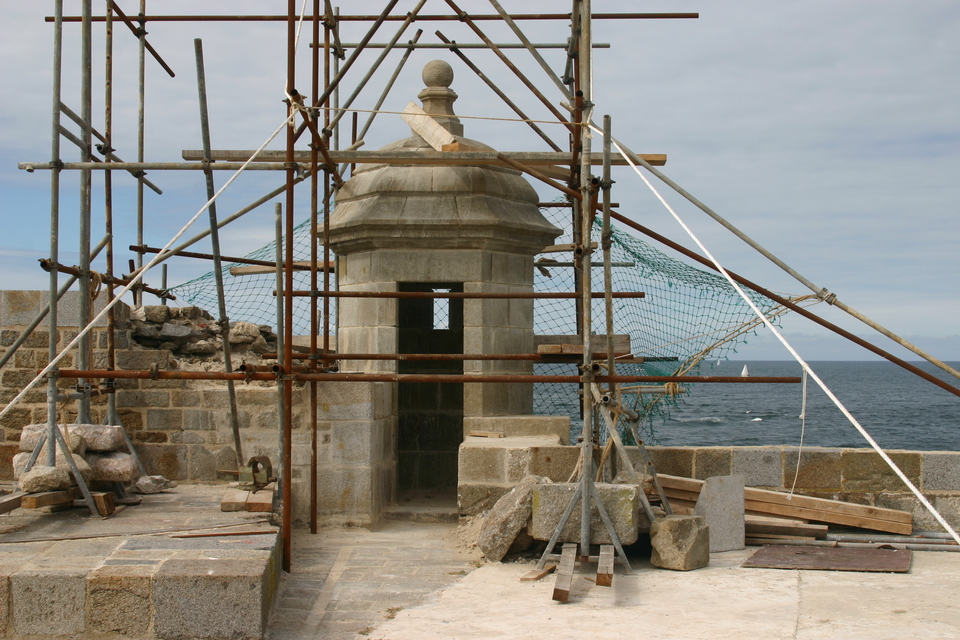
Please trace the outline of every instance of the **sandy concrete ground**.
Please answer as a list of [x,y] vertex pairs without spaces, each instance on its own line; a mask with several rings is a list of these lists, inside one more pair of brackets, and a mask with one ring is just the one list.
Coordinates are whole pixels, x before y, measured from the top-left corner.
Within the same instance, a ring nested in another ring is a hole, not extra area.
[[589,579],[596,566],[579,567],[567,605],[552,601],[553,576],[534,583],[522,583],[518,579],[532,568],[529,564],[488,564],[437,592],[422,605],[403,610],[366,637],[382,640],[399,640],[520,638],[529,639],[642,638],[646,640],[748,639],[761,640],[886,640],[960,638],[960,553],[915,552],[910,573],[902,574],[780,570],[744,568],[740,566],[757,548],[712,555],[710,567],[687,573],[659,570],[646,563],[635,563],[635,575],[625,576],[619,566],[612,588],[598,587]]

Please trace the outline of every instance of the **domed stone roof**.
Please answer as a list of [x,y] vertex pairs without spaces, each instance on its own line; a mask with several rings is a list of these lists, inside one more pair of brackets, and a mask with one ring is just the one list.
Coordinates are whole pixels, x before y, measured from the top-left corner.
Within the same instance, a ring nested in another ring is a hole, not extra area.
[[[530,255],[536,254],[562,233],[542,216],[537,206],[538,194],[519,172],[508,168],[485,165],[361,164],[338,192],[337,204],[330,221],[331,247],[340,255],[377,248],[484,249]],[[426,65],[422,76],[427,86],[419,95],[425,110],[463,144],[486,150],[494,150],[480,142],[462,138],[463,128],[451,107],[457,95],[450,87],[454,73],[446,62],[435,60]],[[415,131],[412,136],[385,146],[381,151],[401,151],[434,150]]]

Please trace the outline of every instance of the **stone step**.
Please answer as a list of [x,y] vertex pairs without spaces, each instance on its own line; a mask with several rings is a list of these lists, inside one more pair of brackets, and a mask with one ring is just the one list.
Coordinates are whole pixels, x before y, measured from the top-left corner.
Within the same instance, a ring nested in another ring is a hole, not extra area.
[[384,510],[384,519],[394,521],[405,521],[427,523],[457,523],[459,517],[456,505],[452,505],[448,507],[432,506],[411,506],[391,505]]

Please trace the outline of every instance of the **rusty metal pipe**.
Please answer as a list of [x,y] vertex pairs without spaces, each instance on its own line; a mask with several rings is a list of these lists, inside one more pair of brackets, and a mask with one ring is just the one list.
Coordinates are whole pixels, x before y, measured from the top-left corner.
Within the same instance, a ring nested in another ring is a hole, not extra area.
[[[299,373],[284,376],[284,382],[316,380],[322,382],[436,382],[467,383],[512,382],[536,382],[581,383],[582,377],[574,375],[497,374],[478,375],[460,374],[376,374],[354,373]],[[275,374],[266,372],[232,373],[217,371],[177,371],[89,370],[61,370],[60,378],[141,379],[215,380],[244,380],[271,381],[277,379]],[[786,377],[694,376],[614,376],[599,375],[592,377],[595,382],[647,383],[666,383],[670,382],[687,383],[799,384],[801,380],[800,376]]]
[[[151,15],[142,17],[145,22],[282,22],[287,20],[287,15]],[[626,20],[631,19],[699,19],[699,13],[683,12],[664,12],[662,13],[593,13],[592,19]],[[544,14],[515,14],[511,16],[513,20],[570,20],[571,13],[548,13]],[[448,21],[455,22],[460,20],[459,16],[446,14],[419,15],[416,21]],[[371,15],[342,15],[337,17],[338,21],[362,22],[376,20],[379,16]],[[497,21],[502,20],[501,16],[492,14],[479,14],[469,16],[474,21]],[[385,16],[384,21],[402,21],[406,19],[406,14]],[[62,22],[80,22],[81,16],[64,16]],[[305,15],[304,20],[324,19],[322,16]],[[92,22],[104,22],[104,16],[93,16]],[[54,16],[46,16],[44,22],[55,22]]]
[[[320,297],[343,298],[428,298],[455,299],[577,299],[582,295],[575,292],[516,292],[512,293],[488,292],[374,292],[352,291],[332,291],[326,292],[292,291],[291,295],[299,297],[316,296]],[[646,297],[644,292],[616,292],[612,294],[614,298],[637,299]],[[605,292],[594,292],[590,295],[595,299],[604,299]]]

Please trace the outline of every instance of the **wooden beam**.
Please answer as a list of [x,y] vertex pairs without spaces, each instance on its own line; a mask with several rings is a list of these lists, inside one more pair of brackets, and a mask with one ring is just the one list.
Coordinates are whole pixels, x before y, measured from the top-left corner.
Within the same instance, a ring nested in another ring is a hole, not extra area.
[[20,508],[22,499],[25,493],[21,491],[16,491],[13,493],[0,498],[0,514],[9,512],[15,509]]
[[[509,166],[497,158],[498,151],[441,151],[429,150],[407,151],[355,151],[329,150],[333,162],[340,163],[365,164],[484,165]],[[569,163],[570,153],[517,151],[503,153],[514,160],[527,165],[538,166],[552,165],[557,166]],[[211,150],[213,161],[228,162],[244,162],[253,155],[254,150]],[[263,150],[257,157],[257,162],[265,163],[274,162],[285,163],[285,150]],[[667,154],[639,154],[652,166],[662,166],[666,164]],[[182,156],[185,161],[203,161],[203,150],[182,150]],[[310,163],[310,151],[294,151],[294,162]],[[595,165],[602,165],[602,154],[591,154],[591,162]],[[627,162],[621,157],[612,158],[612,165],[627,166]]]
[[83,495],[78,487],[73,487],[67,490],[25,494],[21,497],[21,507],[27,509],[34,509],[42,507],[69,503]]
[[227,512],[244,511],[246,508],[247,497],[249,492],[236,489],[228,489],[222,497],[220,507],[222,511]]
[[562,550],[561,559],[557,573],[552,599],[559,602],[566,603],[569,598],[569,593],[572,585],[574,569],[576,560],[577,543],[565,543]]
[[601,545],[599,560],[596,578],[596,582],[597,586],[604,586],[608,587],[612,586],[614,570],[614,549],[613,545]]
[[520,579],[521,582],[537,581],[553,572],[558,567],[557,563],[547,563],[544,568],[539,570],[535,569],[530,571],[522,576]]
[[272,483],[264,488],[259,490],[255,493],[252,492],[248,494],[245,507],[245,510],[249,512],[271,512],[273,507],[274,487],[276,486]]
[[410,126],[412,130],[422,138],[436,151],[443,151],[444,145],[452,145],[457,141],[456,137],[447,130],[436,120],[415,103],[411,101],[406,106],[400,118]]

